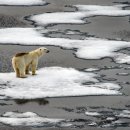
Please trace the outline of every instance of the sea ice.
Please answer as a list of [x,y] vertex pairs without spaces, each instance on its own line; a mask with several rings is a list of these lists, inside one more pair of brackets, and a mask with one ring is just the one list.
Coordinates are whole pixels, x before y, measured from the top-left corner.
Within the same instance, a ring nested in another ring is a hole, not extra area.
[[[124,9],[124,7],[130,6],[126,4],[121,4],[119,5],[108,6],[94,5],[72,5],[77,8],[77,11],[75,12],[61,12],[47,13],[35,15],[30,16],[29,19],[33,21],[38,25],[42,25],[45,26],[51,24],[69,24],[67,23],[74,24],[81,24],[85,23],[84,17],[85,18],[96,16],[129,16],[130,14],[130,10]],[[77,52],[75,53],[77,57],[87,59],[97,59],[105,57],[113,57],[115,61],[116,61],[119,63],[130,63],[129,58],[130,56],[128,55],[123,55],[125,54],[114,52],[116,51],[123,48],[128,47],[130,47],[130,43],[128,42],[119,41],[102,39],[92,38],[94,39],[88,38],[85,39],[87,40],[70,40],[64,39],[65,42],[63,44],[60,38],[55,38],[55,40],[59,40],[60,44],[59,46],[65,47],[68,48],[76,48],[77,50]],[[55,45],[58,44],[57,42]]]
[[74,12],[61,12],[47,13],[41,14],[30,16],[30,18],[29,19],[35,22],[36,22],[36,24],[40,25],[57,24],[70,23],[77,24],[81,24],[85,23],[84,18],[86,18],[96,16],[129,16],[130,14],[130,10],[124,10],[123,8],[127,6],[129,6],[124,4],[122,5],[105,6],[95,5],[74,5],[74,7],[77,7],[78,11]]
[[130,118],[130,111],[128,110],[124,110],[118,115],[115,116],[125,118]]
[[101,114],[97,112],[86,112],[84,113],[88,116],[100,116]]
[[0,122],[8,125],[15,126],[23,125],[26,126],[45,126],[47,123],[48,127],[49,125],[53,125],[53,126],[58,123],[63,121],[63,119],[55,119],[42,117],[36,114],[37,113],[29,112],[22,113],[14,112],[7,112],[1,116],[0,117]]
[[89,69],[85,69],[85,71],[90,72],[99,71],[101,69],[97,68],[87,68]]
[[22,7],[22,5],[26,6],[27,4],[27,6],[32,5],[44,5],[47,3],[45,1],[41,0],[0,0],[0,5],[21,5]]
[[115,59],[117,63],[125,63],[130,64],[130,55],[124,54],[121,54],[117,55],[117,57]]
[[57,12],[53,13],[46,13],[42,14],[34,15],[28,18],[31,20],[36,22],[36,24],[43,25],[49,24],[64,23],[78,23],[76,24],[86,23],[81,19],[86,16],[84,13],[80,12]]
[[[93,95],[115,95],[122,94],[119,92],[120,86],[112,83],[99,83],[99,81],[94,77],[98,76],[96,74],[79,71],[75,69],[71,68],[53,67],[46,67],[42,69],[40,69],[37,73],[39,74],[35,76],[28,76],[28,78],[23,79],[15,77],[15,73],[0,73],[0,83],[2,82],[3,83],[7,85],[2,86],[2,84],[0,84],[0,96],[1,94],[0,99],[31,99],[49,97],[54,97],[73,96]],[[92,82],[95,84],[91,85],[85,85],[86,82]]]
[[46,45],[59,46],[68,49],[74,49],[76,50],[75,53],[77,57],[87,59],[98,59],[106,57],[111,57],[116,61],[120,63],[122,63],[126,62],[126,59],[128,59],[125,54],[117,52],[115,52],[123,48],[130,47],[130,42],[113,40],[110,40],[98,38],[87,38],[84,40],[75,40],[63,38],[52,38],[46,37],[36,28],[2,28],[4,29],[0,29],[0,44],[11,44],[30,45]]

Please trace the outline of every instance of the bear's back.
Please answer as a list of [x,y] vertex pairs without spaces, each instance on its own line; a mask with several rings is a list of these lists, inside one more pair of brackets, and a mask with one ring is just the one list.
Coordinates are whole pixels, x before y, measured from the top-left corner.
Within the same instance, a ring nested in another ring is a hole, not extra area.
[[22,52],[24,53],[19,53],[15,54],[15,57],[18,57],[23,56],[29,54],[28,52]]

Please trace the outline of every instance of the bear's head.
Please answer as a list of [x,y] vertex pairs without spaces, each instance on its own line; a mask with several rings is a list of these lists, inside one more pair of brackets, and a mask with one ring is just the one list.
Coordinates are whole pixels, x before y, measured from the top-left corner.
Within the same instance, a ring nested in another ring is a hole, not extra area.
[[45,53],[49,53],[49,50],[48,49],[44,47],[41,47],[35,50],[37,52],[38,56],[41,56],[45,54]]

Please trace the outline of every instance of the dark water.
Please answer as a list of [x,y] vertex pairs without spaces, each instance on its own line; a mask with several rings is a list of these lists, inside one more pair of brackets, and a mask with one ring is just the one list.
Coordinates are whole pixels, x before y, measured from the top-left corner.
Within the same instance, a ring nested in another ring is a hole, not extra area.
[[[45,116],[49,118],[64,118],[69,120],[68,122],[73,123],[73,129],[96,130],[104,130],[108,129],[127,130],[130,128],[130,122],[129,118],[123,118],[114,116],[124,110],[130,110],[130,66],[126,64],[118,64],[114,62],[111,58],[107,57],[102,59],[96,60],[87,60],[76,58],[73,50],[64,50],[59,47],[49,46],[45,46],[50,50],[49,54],[40,59],[39,64],[39,68],[51,66],[72,67],[81,70],[85,68],[99,68],[99,71],[94,72],[100,76],[98,79],[102,82],[106,82],[115,83],[121,85],[122,89],[120,91],[124,94],[121,96],[93,96],[75,97],[57,98],[53,98],[30,100],[0,100],[0,114],[3,114],[4,112],[11,111],[25,112],[30,111],[34,112],[42,116]],[[124,17],[116,17],[99,16],[86,19],[88,23],[82,25],[78,25],[60,24],[53,26],[48,26],[47,29],[57,29],[61,31],[55,32],[50,32],[45,35],[51,37],[62,37],[74,39],[85,39],[85,37],[93,36],[95,37],[115,39],[130,40],[130,25],[128,16]],[[122,0],[57,0],[47,0],[50,4],[43,6],[24,7],[10,6],[0,6],[0,28],[11,27],[34,27],[30,21],[26,21],[24,17],[29,15],[50,12],[75,11],[75,8],[65,7],[65,5],[85,4],[94,5],[114,5],[113,1],[114,2],[126,2]],[[30,46],[8,45],[0,45],[0,72],[12,72],[13,70],[11,64],[11,57],[16,53],[22,51],[29,51],[34,49],[39,46]],[[31,130],[52,130],[60,130],[58,127],[54,128],[38,128],[21,126],[19,127],[11,127],[0,123],[0,130],[22,130],[26,129]],[[86,116],[84,113],[87,111],[94,111],[102,113],[102,115],[98,117]],[[65,32],[74,30],[75,34],[73,35],[69,35]],[[112,124],[115,121],[120,121],[120,119],[123,123]],[[129,50],[123,49],[125,50],[119,50],[129,54]],[[115,118],[111,121],[107,121],[107,117]],[[88,125],[92,122],[96,122],[97,124],[92,126]],[[71,128],[60,128],[63,130],[67,130]],[[129,73],[125,75],[121,75],[121,73]],[[104,127],[105,125],[109,125],[108,127]]]

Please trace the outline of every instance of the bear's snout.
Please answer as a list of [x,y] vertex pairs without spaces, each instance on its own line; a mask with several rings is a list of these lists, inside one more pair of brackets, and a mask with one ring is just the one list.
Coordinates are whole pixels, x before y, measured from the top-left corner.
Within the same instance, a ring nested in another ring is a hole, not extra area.
[[49,53],[51,51],[47,50],[46,53]]

